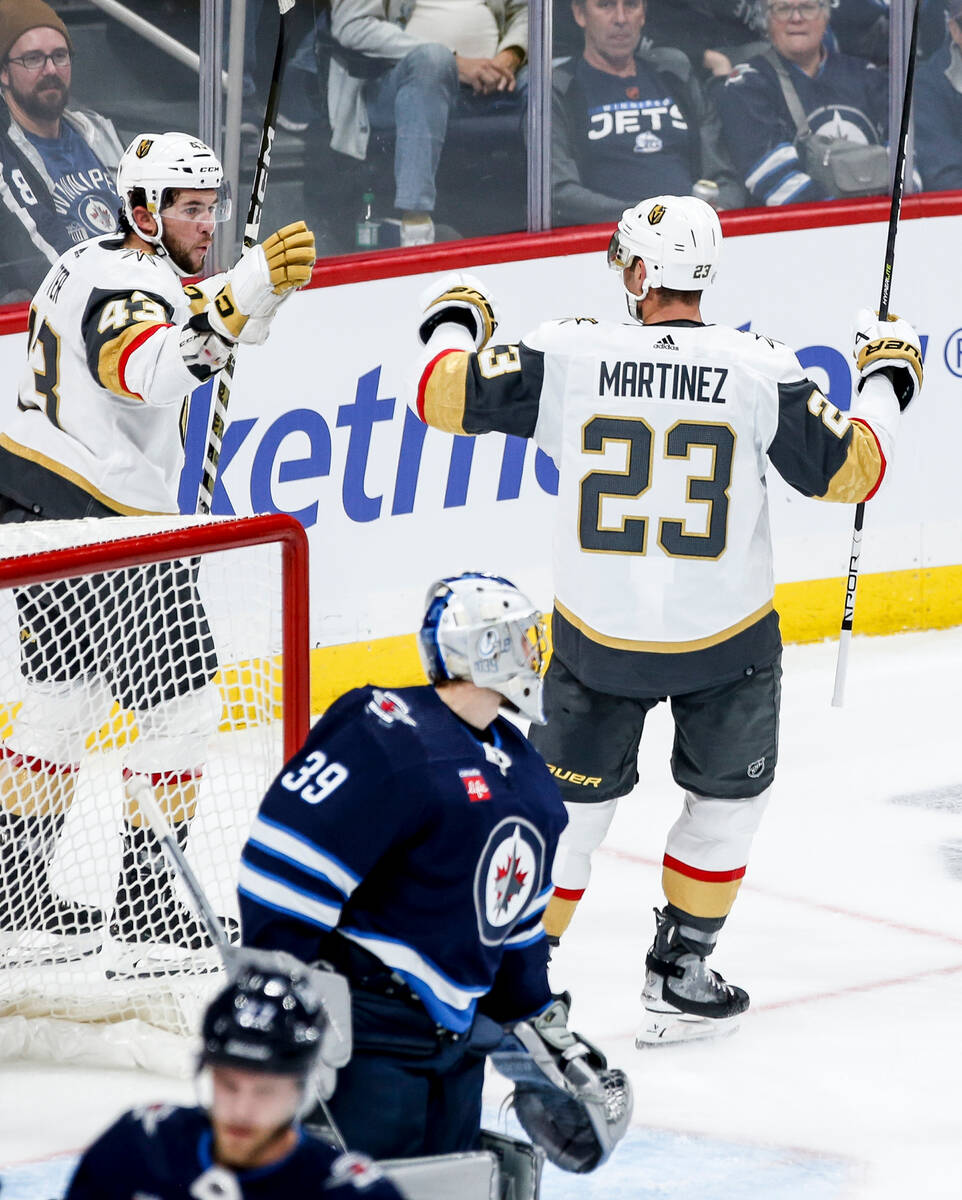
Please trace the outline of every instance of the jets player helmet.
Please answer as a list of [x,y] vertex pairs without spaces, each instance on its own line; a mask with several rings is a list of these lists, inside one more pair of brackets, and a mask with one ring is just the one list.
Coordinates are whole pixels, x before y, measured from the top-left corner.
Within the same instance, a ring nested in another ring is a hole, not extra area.
[[650,288],[665,287],[682,291],[701,291],[714,281],[722,243],[721,225],[715,210],[704,201],[693,196],[671,196],[663,195],[644,200],[636,206],[625,210],[610,241],[607,254],[608,266],[621,273],[638,258],[644,261],[647,273],[641,296],[626,290],[629,312],[637,320],[636,305],[647,295]]
[[[224,176],[223,167],[213,150],[198,138],[180,132],[167,132],[160,134],[141,134],[134,138],[123,153],[117,169],[117,189],[125,217],[141,238],[155,246],[159,254],[164,254],[162,210],[169,204],[169,194],[172,189],[214,189],[216,196],[211,216],[214,221],[227,221],[231,213],[230,187]],[[149,235],[138,229],[133,217],[133,207],[141,203],[157,222],[157,234]],[[176,271],[182,275],[188,274],[170,260]]]
[[245,966],[208,1006],[202,1025],[201,1065],[224,1065],[251,1071],[306,1077],[313,1070],[319,1054],[325,1021],[321,1004],[306,976]]
[[522,715],[539,724],[545,722],[542,706],[542,675],[546,645],[543,615],[509,580],[485,573],[470,572],[441,579],[432,585],[426,597],[426,611],[417,643],[425,671],[432,684],[452,680],[465,680],[497,692]]

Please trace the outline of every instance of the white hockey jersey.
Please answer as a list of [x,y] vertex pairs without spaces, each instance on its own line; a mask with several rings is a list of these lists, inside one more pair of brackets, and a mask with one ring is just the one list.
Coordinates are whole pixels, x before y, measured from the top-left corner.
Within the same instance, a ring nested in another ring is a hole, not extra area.
[[[121,233],[91,239],[66,252],[51,268],[34,297],[29,315],[28,356],[15,407],[11,404],[0,426],[0,491],[42,516],[75,517],[90,514],[176,513],[179,478],[184,458],[181,424],[184,403],[200,379],[189,371],[179,350],[180,326],[191,317],[191,297],[166,259],[125,247]],[[195,312],[207,303],[198,289],[191,289]]]
[[872,423],[843,415],[805,375],[795,355],[781,344],[749,332],[681,320],[645,326],[573,319],[544,324],[517,345],[488,347],[476,355],[464,349],[463,331],[448,325],[436,331],[425,352],[417,403],[422,419],[447,431],[470,434],[494,430],[530,437],[554,460],[560,476],[554,535],[554,649],[581,680],[595,689],[626,695],[661,695],[708,686],[773,661],[779,647],[766,483],[768,460],[804,495],[854,502],[871,496],[881,480],[900,409],[887,381],[880,381],[863,403]]

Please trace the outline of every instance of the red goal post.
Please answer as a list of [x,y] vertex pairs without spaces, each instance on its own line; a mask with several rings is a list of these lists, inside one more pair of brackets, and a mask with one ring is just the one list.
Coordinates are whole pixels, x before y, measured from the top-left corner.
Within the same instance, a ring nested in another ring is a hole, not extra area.
[[198,943],[188,898],[152,851],[128,781],[152,781],[214,906],[236,926],[236,878],[239,854],[257,803],[283,762],[301,746],[310,724],[308,543],[302,525],[284,513],[244,518],[127,517],[0,526],[0,1057],[56,1057],[182,1072],[190,1063],[189,1039],[221,973],[216,954]]

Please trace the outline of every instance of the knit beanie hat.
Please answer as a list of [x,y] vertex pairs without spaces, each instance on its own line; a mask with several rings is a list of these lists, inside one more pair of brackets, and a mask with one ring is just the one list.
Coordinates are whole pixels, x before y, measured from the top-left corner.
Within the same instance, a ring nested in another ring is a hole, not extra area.
[[42,0],[0,0],[0,63],[5,62],[8,54],[15,43],[28,30],[39,27],[50,27],[60,32],[71,46],[69,35],[65,23],[50,6]]

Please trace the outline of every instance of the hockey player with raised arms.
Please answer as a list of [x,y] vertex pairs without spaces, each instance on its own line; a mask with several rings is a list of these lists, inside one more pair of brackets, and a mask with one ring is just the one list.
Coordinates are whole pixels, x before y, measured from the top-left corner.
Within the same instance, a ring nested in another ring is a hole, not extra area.
[[622,1071],[608,1070],[602,1055],[567,1027],[570,997],[552,995],[547,978],[548,944],[540,921],[551,892],[551,865],[566,815],[558,790],[543,761],[500,706],[541,721],[542,615],[507,579],[471,572],[440,580],[429,589],[418,647],[431,685],[390,690],[369,686],[349,691],[332,704],[266,794],[244,849],[238,877],[243,943],[260,950],[287,951],[306,963],[327,962],[349,979],[352,1003],[353,1057],[341,1072],[329,1107],[348,1145],[378,1158],[439,1155],[478,1148],[485,1056],[516,1082],[515,1108],[527,1132],[565,1170],[589,1171],[605,1160],[627,1127],[631,1109],[630,1087]]
[[920,342],[908,322],[861,311],[854,342],[859,387],[848,415],[829,402],[786,346],[761,335],[703,322],[701,294],[715,277],[723,240],[716,212],[696,197],[657,196],[625,211],[610,241],[608,260],[625,290],[630,321],[620,324],[581,318],[548,322],[512,345],[490,345],[497,320],[479,281],[462,277],[440,281],[425,293],[417,404],[422,420],[447,432],[472,435],[495,430],[535,439],[560,471],[554,539],[553,654],[544,679],[547,722],[529,735],[559,782],[570,818],[553,865],[554,892],[543,921],[550,936],[560,938],[588,884],[591,857],[606,836],[617,802],[638,783],[637,752],[647,713],[661,700],[670,700],[675,727],[671,769],[685,796],[680,817],[669,832],[663,862],[664,909],[656,910],[655,938],[647,957],[639,1045],[706,1036],[734,1028],[750,997],[706,964],[734,902],[771,789],[777,757],[781,643],[776,610],[766,485],[769,462],[802,495],[849,503],[870,499],[882,481],[901,415],[922,385]]
[[[311,278],[315,240],[302,221],[288,226],[246,251],[230,270],[191,287],[184,280],[203,271],[216,223],[230,216],[230,199],[221,164],[209,146],[186,133],[138,135],[126,149],[118,166],[119,230],[73,246],[50,269],[31,303],[25,368],[17,395],[0,422],[0,522],[178,513],[177,490],[184,457],[181,425],[189,394],[224,365],[237,342],[262,343],[282,300]],[[213,642],[190,568],[174,562],[124,576],[112,587],[104,576],[17,592],[25,698],[11,734],[0,746],[0,877],[9,885],[0,899],[0,932],[48,933],[59,942],[96,937],[106,922],[119,943],[174,942],[189,950],[209,945],[206,935],[171,892],[171,875],[136,803],[137,788],[149,785],[185,845],[209,736],[220,718],[220,697],[212,681],[217,666]],[[72,796],[86,737],[105,721],[114,700],[135,714],[139,737],[126,751],[121,878],[111,914],[65,902],[50,888],[49,867]],[[99,651],[90,624],[96,617],[105,628]],[[133,646],[131,628],[137,617],[145,622]]]
[[160,1104],[141,1106],[124,1114],[83,1153],[64,1200],[131,1200],[132,1196],[161,1200],[286,1200],[323,1194],[344,1200],[356,1195],[368,1200],[401,1200],[401,1193],[370,1161],[354,1153],[340,1153],[301,1128],[300,1117],[310,1102],[312,1076],[323,1062],[326,1016],[306,974],[245,965],[212,1001],[203,1018],[198,1073],[206,1102],[197,1108]]

